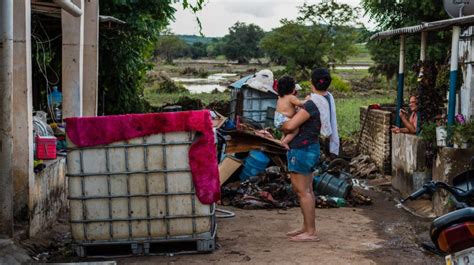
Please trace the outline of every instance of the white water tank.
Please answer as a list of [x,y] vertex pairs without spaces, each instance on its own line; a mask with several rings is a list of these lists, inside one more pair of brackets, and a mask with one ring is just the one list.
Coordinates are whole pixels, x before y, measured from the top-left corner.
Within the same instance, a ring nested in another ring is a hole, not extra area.
[[474,0],[443,0],[444,7],[449,16],[454,17],[459,17],[461,13],[461,8],[462,10],[462,16],[473,15],[474,13]]

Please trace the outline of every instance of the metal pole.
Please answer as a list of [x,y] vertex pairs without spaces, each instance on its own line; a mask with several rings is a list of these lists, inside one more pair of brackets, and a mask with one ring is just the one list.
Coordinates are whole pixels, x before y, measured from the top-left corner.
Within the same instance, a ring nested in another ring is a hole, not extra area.
[[403,104],[403,100],[404,80],[404,74],[405,52],[405,36],[401,34],[400,39],[400,50],[399,71],[398,77],[397,96],[397,105],[396,122],[396,126],[401,127],[401,120],[399,114],[401,108],[402,108]]
[[461,29],[459,26],[453,26],[452,40],[451,53],[450,78],[450,85],[448,101],[448,127],[454,124],[455,109],[456,103],[456,88],[458,69],[458,60],[459,40]]
[[13,237],[13,189],[12,168],[13,138],[12,134],[13,124],[12,112],[13,104],[13,25],[13,0],[4,0],[0,2],[0,236],[6,236]]
[[422,32],[421,33],[421,38],[420,55],[420,59],[421,61],[425,61],[426,57],[427,40],[427,36],[428,32],[424,31]]

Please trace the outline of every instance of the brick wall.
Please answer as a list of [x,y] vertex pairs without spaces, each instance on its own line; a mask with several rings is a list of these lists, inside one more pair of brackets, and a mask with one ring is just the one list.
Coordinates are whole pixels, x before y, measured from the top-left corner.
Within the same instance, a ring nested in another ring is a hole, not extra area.
[[[370,110],[361,138],[359,150],[362,153],[369,155],[382,172],[389,174],[391,170],[391,139],[390,128],[392,120],[392,112],[387,110]],[[360,128],[362,129],[367,112],[367,107],[360,107]]]

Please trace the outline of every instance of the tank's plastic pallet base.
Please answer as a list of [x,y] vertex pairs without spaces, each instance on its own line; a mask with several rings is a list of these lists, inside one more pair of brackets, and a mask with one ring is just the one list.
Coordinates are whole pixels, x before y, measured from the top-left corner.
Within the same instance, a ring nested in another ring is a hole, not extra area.
[[208,239],[185,240],[181,241],[177,240],[163,241],[137,242],[125,242],[121,243],[115,242],[110,244],[106,243],[88,244],[78,244],[72,246],[77,256],[82,257],[111,257],[130,256],[153,255],[169,255],[195,253],[209,253],[216,249],[216,245],[215,238]]

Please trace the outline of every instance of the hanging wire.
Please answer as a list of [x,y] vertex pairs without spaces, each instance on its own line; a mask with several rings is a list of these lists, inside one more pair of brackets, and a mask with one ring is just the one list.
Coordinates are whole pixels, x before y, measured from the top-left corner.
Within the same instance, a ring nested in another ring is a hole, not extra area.
[[[32,39],[35,41],[36,47],[36,54],[35,58],[39,71],[44,78],[45,81],[47,106],[48,111],[54,123],[58,123],[58,121],[53,108],[51,100],[49,100],[52,92],[50,87],[59,84],[59,76],[57,72],[53,69],[47,61],[47,52],[51,55],[52,53],[51,42],[61,37],[61,34],[51,39],[48,34],[40,19],[35,24],[39,26],[46,39],[45,41],[38,35],[34,33],[31,34]],[[56,81],[51,81],[48,77],[48,72],[53,73]],[[34,32],[37,30],[36,26]],[[40,53],[42,56],[40,59]]]

